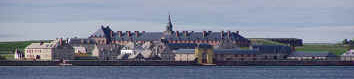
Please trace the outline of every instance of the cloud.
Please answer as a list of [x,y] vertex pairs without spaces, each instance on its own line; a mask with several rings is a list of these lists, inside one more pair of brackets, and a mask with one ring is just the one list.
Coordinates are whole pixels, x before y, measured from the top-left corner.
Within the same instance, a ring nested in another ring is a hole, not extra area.
[[88,36],[90,31],[95,31],[100,24],[111,24],[113,30],[131,30],[162,31],[167,21],[167,13],[170,11],[176,24],[175,30],[211,30],[215,31],[226,30],[239,30],[247,37],[293,37],[305,39],[305,42],[336,42],[341,39],[354,37],[352,31],[354,24],[354,9],[353,0],[265,0],[267,1],[259,0],[189,0],[121,0],[62,0],[58,1],[38,0],[0,0],[0,35],[12,34],[23,35],[19,37],[12,37],[0,38],[0,40],[15,40],[48,39],[52,39],[63,36],[79,36],[84,37]]

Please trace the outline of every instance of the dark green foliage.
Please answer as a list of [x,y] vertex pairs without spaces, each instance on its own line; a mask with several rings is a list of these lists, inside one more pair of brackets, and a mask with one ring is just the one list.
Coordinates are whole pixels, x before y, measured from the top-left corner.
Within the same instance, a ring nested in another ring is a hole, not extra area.
[[5,60],[5,57],[0,55],[0,60]]
[[342,42],[342,44],[346,44],[353,45],[354,43],[354,39],[352,40],[344,39]]
[[348,46],[348,49],[354,49],[354,39],[352,40],[344,39],[342,42],[343,45]]
[[349,43],[348,39],[345,39],[341,42],[344,44],[348,44]]

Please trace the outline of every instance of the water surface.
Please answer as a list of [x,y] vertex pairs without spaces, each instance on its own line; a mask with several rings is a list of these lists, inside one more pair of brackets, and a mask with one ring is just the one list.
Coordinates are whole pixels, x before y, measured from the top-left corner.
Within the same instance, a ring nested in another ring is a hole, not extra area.
[[354,66],[67,66],[69,67],[54,66],[0,66],[0,79],[354,79]]

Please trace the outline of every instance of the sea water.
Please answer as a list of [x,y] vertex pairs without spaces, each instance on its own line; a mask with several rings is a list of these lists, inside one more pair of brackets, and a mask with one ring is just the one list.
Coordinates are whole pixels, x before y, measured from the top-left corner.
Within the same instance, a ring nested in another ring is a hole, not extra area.
[[354,79],[354,66],[0,66],[0,79]]

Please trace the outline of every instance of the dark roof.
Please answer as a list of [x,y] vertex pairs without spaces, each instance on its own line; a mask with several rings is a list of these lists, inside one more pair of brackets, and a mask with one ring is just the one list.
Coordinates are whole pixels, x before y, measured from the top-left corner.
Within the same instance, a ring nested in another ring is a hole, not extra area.
[[163,36],[166,38],[164,39],[173,40],[220,40],[224,39],[239,40],[248,40],[238,34],[234,33],[235,32],[230,32],[231,36],[230,34],[230,39],[228,36],[226,32],[224,32],[223,36],[221,36],[222,32],[206,32],[206,36],[204,38],[203,33],[204,32],[189,32],[186,37],[183,33],[179,33],[179,36],[176,36],[176,33],[178,32],[174,32],[173,34]]
[[135,33],[131,32],[131,36],[127,36],[129,35],[125,33],[127,32],[123,33],[122,33],[121,37],[119,36],[117,36],[119,35],[115,33],[113,39],[114,40],[127,40],[142,41],[156,41],[160,40],[163,35],[163,33],[161,32],[151,32],[139,33],[138,37],[137,35],[136,37]]
[[253,45],[252,48],[253,50],[257,50],[261,52],[262,53],[290,53],[291,52],[291,48],[289,46],[277,45]]
[[167,44],[169,48],[174,50],[177,49],[195,49],[196,47],[201,48],[212,48],[212,46],[208,44],[203,43],[199,44],[193,43],[169,43]]
[[294,52],[289,55],[289,57],[335,57],[337,56],[329,52],[300,52],[296,51],[298,52]]
[[120,45],[97,45],[97,49],[98,47],[99,51],[104,52],[102,51],[109,52],[114,52],[121,53],[119,52],[121,47]]
[[169,43],[167,44],[170,49],[195,49],[193,48],[197,47],[198,44],[192,43]]
[[93,39],[87,38],[89,39],[85,38],[73,38],[69,39],[69,44],[94,44],[97,42]]
[[111,30],[108,25],[107,27],[101,26],[101,28],[97,30],[97,31],[92,34],[91,33],[91,38],[93,36],[97,37],[101,37],[110,38],[110,34],[112,30]]
[[[216,54],[260,54],[260,52],[255,50],[248,50],[234,49],[215,49],[212,51]],[[173,50],[174,53],[181,54],[193,54],[195,51],[195,49],[179,49],[177,50]]]
[[[228,37],[227,32],[224,32],[223,37],[221,36],[222,32],[206,32],[206,36],[204,38],[203,36],[203,32],[188,32],[187,35],[181,32],[178,33],[178,37],[176,34],[177,33],[176,31],[171,34],[167,34],[162,32],[143,32],[145,33],[140,32],[137,34],[133,31],[131,31],[131,36],[128,36],[127,32],[122,32],[122,34],[120,37],[116,31],[114,34],[114,40],[127,40],[140,41],[144,41],[149,40],[147,41],[159,40],[162,38],[169,40],[219,40],[228,39],[242,41],[249,41],[249,40],[234,32],[230,32],[230,38]],[[139,36],[136,36],[137,35]]]
[[216,54],[260,54],[260,52],[256,50],[248,50],[234,49],[215,49],[214,52]]

